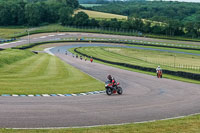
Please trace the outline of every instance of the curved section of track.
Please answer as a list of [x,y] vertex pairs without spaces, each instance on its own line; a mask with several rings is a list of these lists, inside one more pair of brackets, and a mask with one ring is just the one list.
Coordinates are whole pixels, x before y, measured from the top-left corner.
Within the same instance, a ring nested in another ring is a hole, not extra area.
[[147,48],[143,47],[131,46],[126,45],[112,44],[113,45],[109,44],[105,44],[99,43],[100,44],[96,43],[94,44],[82,43],[81,45],[79,44],[70,45],[68,44],[67,46],[63,46],[61,48],[61,46],[50,50],[55,53],[55,51],[56,53],[58,49],[60,50],[59,53],[62,52],[60,53],[65,53],[65,51],[71,48],[82,47],[114,47],[127,48],[131,48],[145,50],[158,51],[162,52],[177,53],[182,54],[193,55],[200,56],[200,54],[191,53],[187,52],[183,52],[174,50],[167,50],[156,48],[157,49],[153,48]]
[[0,97],[0,128],[34,128],[57,127],[63,127],[86,126],[110,124],[115,124],[146,121],[175,117],[192,114],[200,112],[200,85],[165,79],[157,79],[156,77],[134,72],[124,70],[101,64],[82,61],[68,56],[61,52],[57,53],[57,49],[63,49],[60,51],[66,51],[65,47],[59,47],[52,50],[54,54],[67,63],[96,78],[102,81],[105,81],[107,74],[112,74],[121,84],[124,89],[124,95],[118,95],[108,96],[105,94],[95,95],[75,97],[23,97]]

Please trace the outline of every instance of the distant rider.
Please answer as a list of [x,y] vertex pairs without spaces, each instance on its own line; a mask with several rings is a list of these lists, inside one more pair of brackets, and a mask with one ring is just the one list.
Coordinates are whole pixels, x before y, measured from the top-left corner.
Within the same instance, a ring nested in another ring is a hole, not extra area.
[[91,64],[93,62],[93,58],[91,56],[90,60]]
[[115,77],[113,77],[110,75],[108,75],[107,78],[108,79],[111,84],[112,82],[112,87],[115,87],[116,86],[116,82],[114,78]]
[[159,65],[156,69],[157,77],[158,75],[159,70],[162,74],[162,69]]

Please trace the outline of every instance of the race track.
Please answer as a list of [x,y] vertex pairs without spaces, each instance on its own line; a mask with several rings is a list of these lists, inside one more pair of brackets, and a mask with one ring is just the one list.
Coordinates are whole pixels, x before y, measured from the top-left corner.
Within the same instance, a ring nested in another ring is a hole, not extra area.
[[175,117],[188,115],[198,113],[200,113],[200,85],[188,83],[167,79],[157,79],[156,77],[120,69],[96,63],[87,62],[76,59],[69,55],[65,55],[64,52],[60,52],[56,49],[66,50],[64,47],[57,47],[52,50],[54,54],[67,63],[75,67],[99,80],[105,82],[107,74],[112,74],[124,89],[124,95],[118,95],[108,96],[103,94],[73,97],[0,97],[0,128],[36,128],[59,127],[68,127],[87,126],[111,124],[116,124],[156,120]]

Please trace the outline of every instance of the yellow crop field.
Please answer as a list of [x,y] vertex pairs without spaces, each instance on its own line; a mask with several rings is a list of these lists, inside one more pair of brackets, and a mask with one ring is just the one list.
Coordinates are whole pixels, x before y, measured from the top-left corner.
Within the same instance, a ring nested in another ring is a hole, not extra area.
[[79,12],[83,11],[84,13],[85,11],[86,15],[87,13],[90,18],[101,19],[109,19],[114,18],[127,20],[129,18],[126,16],[113,14],[100,12],[87,10],[79,9],[80,10],[76,10],[75,13],[76,14]]

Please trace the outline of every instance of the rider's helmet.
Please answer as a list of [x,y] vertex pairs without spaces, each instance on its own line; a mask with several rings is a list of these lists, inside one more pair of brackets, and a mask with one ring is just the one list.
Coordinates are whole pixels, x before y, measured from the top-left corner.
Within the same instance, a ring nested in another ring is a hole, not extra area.
[[111,77],[113,76],[109,75],[108,74],[107,79],[111,80],[113,78]]
[[160,66],[157,67],[160,68]]

